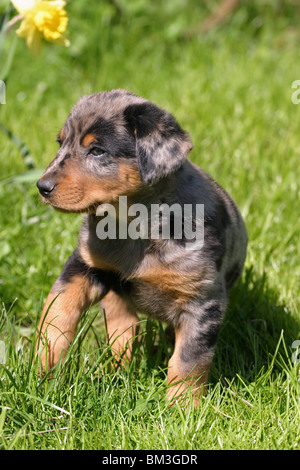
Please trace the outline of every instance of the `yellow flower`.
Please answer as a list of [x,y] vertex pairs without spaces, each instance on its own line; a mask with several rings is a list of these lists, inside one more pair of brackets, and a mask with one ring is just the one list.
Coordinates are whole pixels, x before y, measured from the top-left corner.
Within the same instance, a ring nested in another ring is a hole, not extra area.
[[51,41],[60,44],[69,45],[69,41],[65,38],[64,33],[68,23],[68,19],[65,9],[64,11],[65,1],[61,0],[54,0],[50,1],[46,0],[12,0],[12,3],[23,18],[20,28],[16,31],[19,36],[26,39],[27,44],[31,51],[36,55],[40,54],[43,36],[47,41]]

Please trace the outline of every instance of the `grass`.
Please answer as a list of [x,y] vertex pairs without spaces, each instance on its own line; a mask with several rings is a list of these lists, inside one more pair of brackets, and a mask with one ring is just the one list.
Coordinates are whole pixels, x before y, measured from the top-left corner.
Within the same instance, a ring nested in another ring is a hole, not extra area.
[[[293,342],[300,339],[299,142],[300,107],[291,102],[292,82],[299,78],[298,64],[300,56],[295,7],[291,3],[281,12],[279,1],[273,8],[266,2],[245,2],[227,24],[203,37],[182,38],[185,29],[204,18],[209,9],[194,2],[182,11],[182,2],[164,2],[163,11],[154,1],[151,7],[142,2],[129,2],[119,19],[111,3],[88,4],[82,19],[83,2],[77,0],[68,5],[71,47],[67,49],[47,45],[39,59],[32,58],[20,39],[6,88],[6,104],[0,107],[0,121],[26,143],[36,167],[31,173],[17,146],[4,133],[0,134],[0,208],[0,292],[1,302],[0,339],[5,344],[6,362],[0,368],[0,448],[8,449],[300,449],[299,365],[292,362]],[[195,146],[189,157],[204,168],[233,195],[245,218],[250,240],[245,270],[242,278],[231,294],[229,308],[221,333],[210,377],[210,387],[198,410],[190,409],[185,413],[176,405],[170,408],[165,400],[167,363],[173,349],[162,325],[142,318],[141,331],[132,363],[123,369],[118,369],[105,342],[103,316],[94,308],[83,317],[77,338],[69,353],[66,366],[55,370],[53,377],[39,378],[33,356],[34,332],[46,295],[76,243],[82,216],[59,214],[40,203],[35,184],[39,173],[55,155],[57,134],[71,107],[82,94],[117,87],[126,88],[155,102],[171,111],[190,134]],[[13,38],[9,37],[5,46],[9,48]]]

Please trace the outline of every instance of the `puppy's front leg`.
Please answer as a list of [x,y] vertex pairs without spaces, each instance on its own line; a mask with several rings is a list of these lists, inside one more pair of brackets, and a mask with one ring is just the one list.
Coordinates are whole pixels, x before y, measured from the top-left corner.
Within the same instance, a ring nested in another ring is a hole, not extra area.
[[84,264],[76,250],[74,251],[64,267],[62,272],[54,284],[47,298],[38,327],[37,340],[37,346],[41,353],[41,358],[42,368],[49,370],[57,363],[60,357],[64,358],[66,352],[75,336],[78,323],[83,312],[92,304],[100,300],[101,296],[104,295],[104,286],[100,280],[90,274],[88,267]]
[[[193,401],[196,408],[199,404],[199,398],[205,394],[209,371],[214,354],[219,330],[225,309],[225,305],[215,301],[209,301],[201,305],[195,314],[189,313],[182,313],[179,324],[175,329],[175,347],[174,352],[168,364],[168,385],[167,398],[172,402],[179,398],[189,387],[193,396]],[[188,400],[188,394],[185,398]]]

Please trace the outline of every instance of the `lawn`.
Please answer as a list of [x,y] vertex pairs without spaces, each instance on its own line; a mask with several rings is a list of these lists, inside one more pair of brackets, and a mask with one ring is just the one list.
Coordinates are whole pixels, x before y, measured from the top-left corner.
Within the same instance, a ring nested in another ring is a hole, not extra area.
[[[0,129],[0,293],[1,305],[0,328],[1,353],[0,378],[0,449],[178,449],[300,449],[300,370],[295,341],[300,340],[300,227],[299,208],[300,186],[300,105],[292,102],[293,82],[299,78],[300,9],[295,2],[245,1],[224,24],[204,34],[195,33],[194,28],[209,15],[215,2],[182,1],[148,2],[144,0],[88,2],[73,0],[66,6],[70,23],[67,30],[71,45],[66,47],[45,43],[40,57],[33,57],[22,38],[17,40],[15,54],[6,83],[6,104],[0,104],[0,121],[28,146],[32,163],[22,156],[19,146]],[[82,216],[61,214],[41,204],[36,186],[37,177],[57,153],[56,137],[71,108],[81,95],[114,88],[125,88],[154,102],[170,111],[190,134],[194,144],[190,158],[203,168],[231,194],[241,209],[249,233],[249,247],[243,276],[231,293],[227,315],[221,332],[210,378],[209,390],[197,411],[191,407],[184,411],[177,405],[170,407],[165,399],[167,364],[173,348],[162,324],[141,317],[140,335],[133,361],[124,368],[118,369],[105,342],[103,314],[94,307],[84,315],[76,339],[69,352],[64,368],[57,367],[52,377],[40,378],[33,356],[35,328],[47,294],[75,246]],[[7,56],[16,41],[14,32],[5,38],[3,57]],[[0,16],[4,11],[5,1],[1,3]]]

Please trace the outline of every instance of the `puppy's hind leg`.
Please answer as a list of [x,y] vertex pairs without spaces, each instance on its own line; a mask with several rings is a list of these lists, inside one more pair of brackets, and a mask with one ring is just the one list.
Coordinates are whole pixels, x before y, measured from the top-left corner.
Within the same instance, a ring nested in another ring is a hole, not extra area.
[[[194,406],[198,407],[200,397],[204,395],[206,391],[209,371],[213,358],[217,341],[219,330],[225,309],[224,304],[214,300],[212,300],[200,305],[194,315],[190,312],[182,313],[179,324],[175,329],[175,347],[174,352],[168,364],[168,383],[167,398],[173,403],[177,400],[181,400],[184,393],[189,389],[193,397]],[[183,398],[188,402],[188,394]]]

